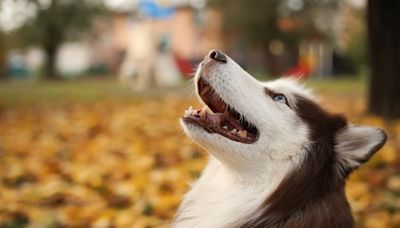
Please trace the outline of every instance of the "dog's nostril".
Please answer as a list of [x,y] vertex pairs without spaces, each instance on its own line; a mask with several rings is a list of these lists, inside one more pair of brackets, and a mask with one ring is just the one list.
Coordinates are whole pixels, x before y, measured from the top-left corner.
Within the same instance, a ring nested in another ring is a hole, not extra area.
[[226,56],[222,51],[218,50],[214,50],[210,52],[210,58],[217,61],[225,63],[227,62],[227,60]]

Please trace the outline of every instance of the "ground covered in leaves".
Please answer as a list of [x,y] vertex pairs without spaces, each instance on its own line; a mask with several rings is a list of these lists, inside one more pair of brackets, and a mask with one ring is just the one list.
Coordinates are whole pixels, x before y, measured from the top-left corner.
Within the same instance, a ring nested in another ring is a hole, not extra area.
[[[188,190],[188,183],[197,177],[206,163],[207,153],[189,140],[179,128],[178,119],[186,108],[197,103],[194,98],[180,92],[169,92],[152,96],[123,96],[123,98],[81,99],[74,97],[68,100],[63,96],[46,99],[46,94],[28,102],[0,100],[0,227],[167,227],[183,194]],[[322,101],[329,110],[336,112],[344,112],[352,122],[372,125],[385,128],[389,134],[389,140],[386,146],[365,166],[352,175],[346,189],[359,227],[400,227],[400,121],[384,121],[380,118],[364,114],[365,102],[360,91],[354,93],[351,89],[344,92],[331,91],[319,86]]]

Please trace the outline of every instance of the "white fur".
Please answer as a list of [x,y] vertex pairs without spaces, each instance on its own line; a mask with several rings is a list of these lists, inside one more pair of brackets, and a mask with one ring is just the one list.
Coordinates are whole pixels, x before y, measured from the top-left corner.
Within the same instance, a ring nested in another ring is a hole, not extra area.
[[[202,175],[193,185],[191,190],[185,195],[172,226],[174,228],[223,228],[234,227],[241,222],[245,222],[258,216],[258,209],[284,178],[295,168],[300,164],[310,142],[308,138],[310,130],[305,122],[297,116],[293,108],[296,104],[296,98],[295,94],[313,100],[312,94],[301,86],[293,79],[280,79],[265,83],[261,83],[252,77],[231,59],[227,57],[227,63],[205,61],[200,66],[195,77],[195,83],[201,77],[210,84],[218,96],[256,126],[259,131],[259,138],[255,143],[249,144],[240,143],[229,139],[218,134],[209,133],[197,125],[181,121],[181,125],[187,134],[210,152],[209,162]],[[337,134],[335,149],[338,153],[340,162],[347,166],[354,167],[359,165],[357,159],[363,159],[386,138],[383,131],[373,128],[348,126]],[[276,102],[265,92],[265,88],[276,93],[285,94],[290,107],[282,103]]]
[[335,151],[340,155],[339,160],[343,165],[345,167],[356,168],[362,164],[358,161],[368,158],[374,147],[375,148],[381,143],[385,140],[386,134],[381,130],[376,128],[364,126],[358,126],[350,125],[343,129],[337,134],[336,139]]
[[308,129],[307,125],[303,123],[293,110],[284,104],[275,102],[272,98],[265,93],[265,88],[284,94],[291,104],[295,104],[293,92],[311,98],[311,94],[300,86],[293,80],[287,79],[282,79],[266,83],[258,82],[232,60],[229,57],[227,63],[208,66],[207,75],[202,74],[204,66],[200,66],[195,77],[196,82],[200,76],[208,82],[222,99],[240,113],[249,121],[256,126],[260,133],[259,139],[254,144],[245,144],[230,140],[218,134],[211,134],[196,125],[181,123],[186,133],[211,153],[210,160],[201,177],[193,184],[192,188],[184,198],[172,227],[176,228],[199,227],[197,228],[232,227],[239,221],[245,221],[257,215],[257,209],[282,180],[300,161],[307,143]]

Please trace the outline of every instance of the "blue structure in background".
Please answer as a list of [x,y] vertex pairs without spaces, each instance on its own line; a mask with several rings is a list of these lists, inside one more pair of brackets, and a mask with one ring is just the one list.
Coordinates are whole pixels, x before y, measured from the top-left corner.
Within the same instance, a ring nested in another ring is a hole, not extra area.
[[14,54],[9,58],[7,66],[7,72],[12,78],[19,79],[26,79],[28,76],[28,70],[26,65],[26,61],[23,55],[19,54]]
[[138,4],[138,10],[140,14],[146,18],[157,19],[165,19],[170,17],[174,14],[175,10],[173,7],[163,6],[159,5],[156,1],[157,0],[140,0]]

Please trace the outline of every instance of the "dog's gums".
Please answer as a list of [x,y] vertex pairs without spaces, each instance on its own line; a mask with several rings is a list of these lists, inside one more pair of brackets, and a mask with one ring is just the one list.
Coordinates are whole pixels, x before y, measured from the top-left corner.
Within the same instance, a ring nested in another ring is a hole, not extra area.
[[183,118],[184,122],[195,124],[201,127],[210,133],[216,133],[235,141],[249,144],[257,141],[259,133],[255,126],[247,121],[244,116],[240,114],[227,104],[217,95],[213,89],[204,79],[200,78],[198,82],[198,92],[201,98],[206,105],[202,109],[196,110],[192,109],[192,107],[185,111]]

